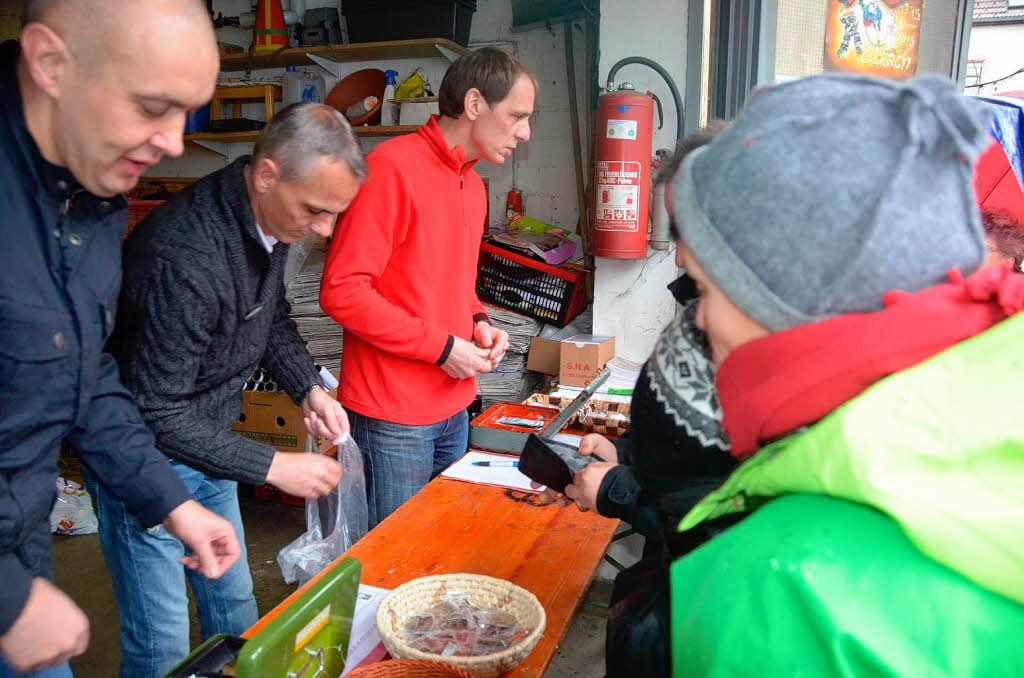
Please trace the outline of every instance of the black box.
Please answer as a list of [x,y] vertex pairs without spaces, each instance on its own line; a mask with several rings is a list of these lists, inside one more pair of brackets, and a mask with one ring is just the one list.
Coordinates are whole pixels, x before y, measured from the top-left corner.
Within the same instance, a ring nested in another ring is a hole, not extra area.
[[522,29],[542,25],[546,22],[555,23],[586,17],[596,21],[599,17],[600,3],[596,0],[511,0],[513,15],[512,29]]
[[343,5],[343,12],[346,18],[350,41],[355,43],[424,38],[440,38],[450,40],[464,46],[468,45],[472,16],[476,9],[476,0],[394,0],[387,2],[372,0],[347,0]]

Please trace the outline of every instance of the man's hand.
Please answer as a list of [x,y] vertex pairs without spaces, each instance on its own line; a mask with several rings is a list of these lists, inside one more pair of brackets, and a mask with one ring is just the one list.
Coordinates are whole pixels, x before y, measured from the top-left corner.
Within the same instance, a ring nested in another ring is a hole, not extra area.
[[8,631],[0,637],[0,655],[18,673],[38,672],[63,663],[85,652],[89,642],[89,622],[82,610],[65,594],[44,578],[36,577],[32,581],[29,597],[22,611]]
[[303,400],[302,409],[306,428],[312,435],[323,437],[335,442],[344,434],[349,432],[350,427],[346,412],[339,402],[327,392],[319,388],[312,388]]
[[[568,507],[572,502],[564,496],[549,488],[545,488],[538,493],[538,505],[547,505],[552,503],[556,503],[561,507]],[[530,484],[533,489],[540,489],[544,485],[532,480]]]
[[565,487],[565,496],[576,504],[580,511],[596,510],[597,497],[601,483],[605,475],[618,464],[607,462],[593,462],[575,474],[573,483]]
[[180,559],[181,563],[190,569],[198,570],[208,579],[217,579],[233,565],[241,553],[237,536],[230,522],[208,510],[192,499],[183,503],[170,512],[163,522],[168,532],[182,541],[192,553]]
[[615,463],[618,464],[618,452],[614,445],[610,440],[599,434],[591,433],[583,437],[579,446],[579,454],[583,456],[593,456],[603,461]]
[[459,337],[454,337],[453,347],[446,361],[440,366],[448,375],[456,379],[464,379],[492,371],[493,367],[489,357],[490,349],[481,348]]
[[473,330],[473,340],[478,347],[488,349],[487,359],[490,361],[492,369],[496,368],[504,357],[509,345],[509,334],[503,330],[494,327],[487,322],[481,321],[475,324]]
[[[594,433],[583,436],[579,448],[579,453],[583,456],[593,456],[611,463],[609,466],[617,465],[618,459],[617,450],[610,440],[599,434]],[[545,488],[538,495],[538,500],[541,505],[556,503],[561,507],[565,507],[571,504],[575,498],[576,494],[571,497],[567,497],[549,488]],[[535,489],[542,488],[541,484],[531,481],[531,487]],[[607,470],[607,468],[599,477],[596,488],[600,488],[600,482]],[[586,505],[581,499],[579,506],[583,511]],[[593,507],[596,508],[596,489],[594,493]],[[574,493],[580,489],[574,486]],[[569,489],[570,485],[565,489],[568,495]]]
[[342,468],[336,459],[317,453],[295,452],[279,452],[275,454],[266,478],[266,482],[292,495],[307,498],[316,498],[326,495],[337,486],[342,474]]

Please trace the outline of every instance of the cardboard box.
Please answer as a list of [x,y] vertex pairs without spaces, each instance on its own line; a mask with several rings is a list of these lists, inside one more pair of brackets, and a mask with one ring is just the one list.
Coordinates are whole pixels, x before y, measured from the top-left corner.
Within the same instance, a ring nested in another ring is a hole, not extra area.
[[[251,439],[270,445],[280,451],[305,451],[307,431],[304,424],[301,409],[295,405],[287,394],[250,391],[243,391],[242,413],[231,430]],[[317,437],[316,448],[321,452],[326,452],[334,447],[333,441]],[[336,391],[331,391],[332,397],[336,397]]]
[[559,369],[561,342],[555,340],[532,337],[527,359],[526,369],[552,375],[557,376]]
[[[284,452],[305,452],[307,434],[301,409],[295,405],[288,394],[254,391],[243,391],[242,413],[230,430]],[[288,494],[271,485],[265,484],[253,487],[254,496],[261,500],[297,506],[305,506],[305,499]],[[336,456],[336,448],[332,441],[317,436],[314,443],[318,451]],[[336,399],[336,389],[329,393]]]
[[600,373],[606,364],[615,354],[615,337],[588,335],[576,335],[561,342],[537,337],[532,338],[527,364],[528,369],[558,376],[559,383],[567,386],[584,387]]

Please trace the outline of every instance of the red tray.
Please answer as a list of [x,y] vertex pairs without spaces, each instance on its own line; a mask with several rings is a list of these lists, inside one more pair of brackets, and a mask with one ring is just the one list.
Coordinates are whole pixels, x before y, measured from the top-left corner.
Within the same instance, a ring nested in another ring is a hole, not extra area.
[[560,411],[549,408],[510,403],[496,403],[472,421],[471,425],[525,433],[540,433],[544,428],[534,428],[496,423],[499,419],[510,416],[524,418],[537,421],[541,421],[547,424],[554,420],[558,415]]

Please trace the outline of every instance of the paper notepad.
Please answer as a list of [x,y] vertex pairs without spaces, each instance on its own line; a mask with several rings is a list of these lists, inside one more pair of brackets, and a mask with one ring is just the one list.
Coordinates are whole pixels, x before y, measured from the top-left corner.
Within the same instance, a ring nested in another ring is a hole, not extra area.
[[498,461],[502,462],[519,461],[517,456],[501,455],[476,451],[471,450],[442,473],[443,477],[482,484],[493,485],[534,492],[538,491],[530,487],[530,479],[519,471],[517,467],[505,466],[496,467],[476,466],[472,462],[483,461]]
[[376,624],[376,613],[380,603],[390,590],[372,586],[360,584],[358,590],[357,599],[354,612],[349,645],[344,669],[341,675],[345,675],[357,667],[371,654],[375,654],[378,661],[385,653]]

